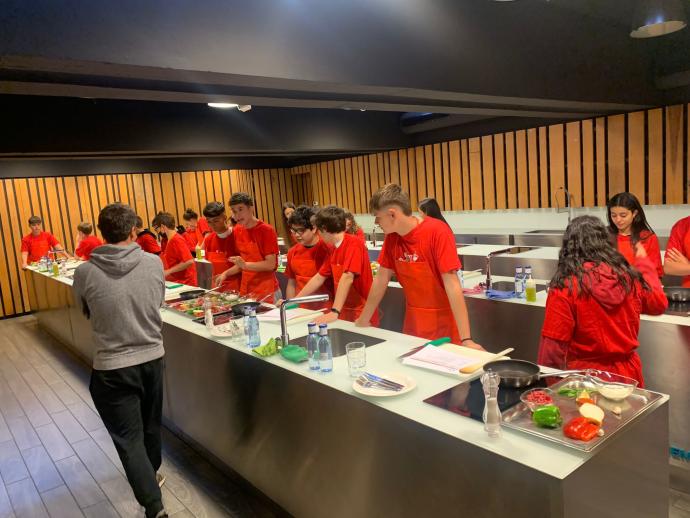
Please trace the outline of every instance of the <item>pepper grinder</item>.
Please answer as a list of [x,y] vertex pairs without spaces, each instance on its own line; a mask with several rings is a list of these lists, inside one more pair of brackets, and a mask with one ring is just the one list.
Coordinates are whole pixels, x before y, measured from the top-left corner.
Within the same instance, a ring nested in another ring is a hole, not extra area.
[[500,437],[501,433],[501,422],[502,418],[497,399],[500,381],[500,377],[496,372],[488,371],[483,374],[481,378],[485,400],[485,405],[483,415],[484,428],[490,437],[495,438]]

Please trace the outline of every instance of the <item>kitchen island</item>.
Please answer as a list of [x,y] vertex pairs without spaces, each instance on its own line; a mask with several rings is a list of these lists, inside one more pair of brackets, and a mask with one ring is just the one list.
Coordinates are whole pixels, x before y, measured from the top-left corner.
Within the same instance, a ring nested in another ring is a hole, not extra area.
[[[280,357],[260,358],[241,345],[211,337],[205,327],[174,311],[163,310],[166,360],[164,415],[167,425],[216,461],[233,469],[293,515],[301,517],[399,516],[498,516],[505,513],[529,517],[613,516],[643,517],[666,516],[668,503],[668,399],[667,395],[592,453],[585,453],[505,428],[500,439],[489,439],[481,423],[422,403],[426,398],[458,384],[463,379],[401,365],[396,357],[425,340],[382,329],[355,329],[351,323],[339,321],[330,327],[361,332],[384,341],[367,349],[367,367],[383,372],[401,371],[417,380],[417,389],[398,397],[380,399],[363,397],[352,390],[345,357],[335,358],[333,374],[312,373],[304,364],[291,364]],[[90,357],[88,323],[74,307],[69,280],[29,271],[39,324],[88,361]],[[263,339],[279,335],[279,326],[262,322]],[[305,323],[289,326],[294,339],[306,333]],[[486,344],[497,351],[499,344]]]

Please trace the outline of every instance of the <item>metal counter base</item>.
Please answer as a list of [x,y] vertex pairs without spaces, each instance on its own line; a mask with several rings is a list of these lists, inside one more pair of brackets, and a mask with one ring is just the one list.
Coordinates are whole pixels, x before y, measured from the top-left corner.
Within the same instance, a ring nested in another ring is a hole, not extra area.
[[[495,517],[505,513],[533,518],[591,516],[644,518],[668,515],[668,404],[663,404],[634,422],[567,477],[561,480],[419,423],[275,365],[166,323],[163,328],[166,357],[164,415],[172,427],[215,459],[235,471],[295,517],[460,516]],[[62,323],[54,315],[45,319],[41,312],[57,310],[52,304],[39,311],[39,324],[84,358],[90,359],[88,321],[68,303]],[[70,289],[52,279],[33,274],[46,291]],[[510,441],[512,432],[506,430],[501,441]],[[55,327],[71,331],[57,336]]]

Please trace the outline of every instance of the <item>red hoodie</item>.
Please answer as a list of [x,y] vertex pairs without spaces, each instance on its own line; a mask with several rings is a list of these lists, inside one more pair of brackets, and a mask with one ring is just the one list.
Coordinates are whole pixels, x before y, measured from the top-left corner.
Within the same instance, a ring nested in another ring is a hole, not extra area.
[[538,358],[538,363],[550,367],[572,369],[592,368],[615,373],[636,379],[643,386],[642,366],[636,349],[639,345],[638,336],[641,313],[656,315],[663,313],[668,304],[654,266],[648,258],[636,258],[635,266],[643,275],[651,290],[644,290],[639,282],[635,280],[629,293],[622,287],[610,266],[603,263],[597,266],[590,263],[585,264],[586,271],[581,282],[588,285],[591,294],[586,295],[579,290],[576,279],[572,279],[574,289],[558,288],[549,290]]

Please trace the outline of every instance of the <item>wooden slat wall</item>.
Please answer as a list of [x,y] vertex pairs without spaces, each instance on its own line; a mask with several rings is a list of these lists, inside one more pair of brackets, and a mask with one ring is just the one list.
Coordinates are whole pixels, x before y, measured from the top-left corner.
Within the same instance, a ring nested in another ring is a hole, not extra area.
[[[0,243],[4,251],[0,256],[0,317],[7,317],[30,311],[25,278],[20,268],[21,262],[20,245],[22,236],[28,233],[28,218],[35,214],[43,217],[45,228],[53,233],[68,251],[74,252],[76,226],[83,221],[96,222],[100,208],[117,200],[130,204],[148,225],[158,211],[170,211],[180,223],[185,208],[191,208],[200,214],[203,207],[209,201],[217,200],[226,203],[234,192],[245,191],[255,197],[258,216],[282,230],[281,207],[286,200],[297,204],[313,202],[312,176],[308,174],[299,174],[283,169],[261,170],[232,170],[100,175],[73,177],[14,179],[0,179],[0,228],[2,232]],[[343,182],[351,177],[344,173]],[[354,195],[351,184],[348,189]]]
[[314,198],[321,205],[334,204],[346,207],[356,213],[366,213],[370,195],[389,180],[399,183],[409,193],[414,210],[420,200],[428,196],[435,197],[443,210],[474,210],[554,207],[557,203],[563,207],[564,194],[553,195],[559,187],[568,188],[576,207],[604,206],[611,195],[627,190],[634,193],[643,204],[688,203],[688,171],[690,167],[689,105],[676,105],[648,110],[446,142],[338,160],[334,171],[334,162],[324,162],[293,168],[293,174],[309,174]]

